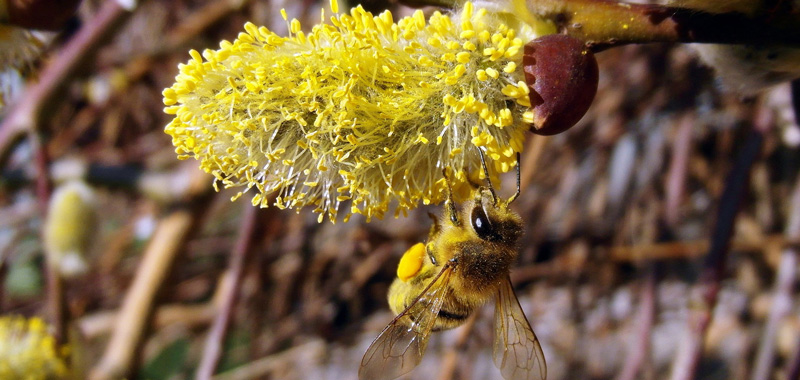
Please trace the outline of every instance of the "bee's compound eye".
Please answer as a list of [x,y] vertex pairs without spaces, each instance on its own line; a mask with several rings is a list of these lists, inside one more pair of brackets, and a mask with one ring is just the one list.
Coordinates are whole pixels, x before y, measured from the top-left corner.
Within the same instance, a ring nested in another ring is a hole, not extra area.
[[397,270],[397,275],[402,281],[406,281],[415,276],[421,269],[426,249],[424,243],[417,243],[406,251],[399,262]]
[[472,226],[477,235],[483,240],[488,241],[496,241],[500,239],[500,236],[490,222],[488,217],[482,207],[474,207],[471,214],[471,220]]

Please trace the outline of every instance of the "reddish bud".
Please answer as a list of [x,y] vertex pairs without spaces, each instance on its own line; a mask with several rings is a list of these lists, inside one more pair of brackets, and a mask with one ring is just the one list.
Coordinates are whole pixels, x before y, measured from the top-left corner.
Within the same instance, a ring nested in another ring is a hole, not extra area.
[[579,121],[589,108],[596,94],[598,82],[598,67],[594,55],[581,40],[565,35],[545,35],[526,44],[524,49],[523,66],[526,82],[530,89],[530,98],[533,117],[531,132],[542,135],[554,135],[569,129]]

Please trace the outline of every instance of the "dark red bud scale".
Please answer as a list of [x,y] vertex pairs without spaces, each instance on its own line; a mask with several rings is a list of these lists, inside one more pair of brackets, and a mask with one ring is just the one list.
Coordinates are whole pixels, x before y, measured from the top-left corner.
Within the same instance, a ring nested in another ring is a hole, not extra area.
[[570,128],[578,122],[586,112],[591,104],[597,91],[598,79],[598,69],[597,62],[592,52],[586,47],[584,42],[576,38],[565,35],[556,34],[539,37],[525,45],[523,59],[523,67],[526,82],[530,89],[530,98],[533,115],[533,124],[530,131],[540,135],[552,135],[560,133]]

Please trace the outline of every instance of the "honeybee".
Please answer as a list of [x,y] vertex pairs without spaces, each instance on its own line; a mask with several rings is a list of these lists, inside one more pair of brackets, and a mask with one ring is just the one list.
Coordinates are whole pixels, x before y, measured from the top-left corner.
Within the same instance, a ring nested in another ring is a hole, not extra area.
[[494,362],[506,380],[546,380],[546,363],[540,344],[524,314],[512,287],[509,276],[510,265],[517,259],[517,243],[523,231],[522,218],[508,207],[519,195],[519,163],[517,167],[517,192],[506,201],[499,200],[490,181],[484,157],[481,151],[481,158],[488,185],[476,188],[473,198],[458,211],[449,193],[442,217],[435,222],[430,231],[427,244],[419,243],[411,247],[403,256],[398,266],[398,276],[391,285],[388,296],[390,307],[397,315],[384,329],[365,352],[359,371],[359,380],[384,380],[393,379],[409,372],[420,363],[432,332],[461,326],[476,308],[493,298],[495,299],[495,338],[493,350]]

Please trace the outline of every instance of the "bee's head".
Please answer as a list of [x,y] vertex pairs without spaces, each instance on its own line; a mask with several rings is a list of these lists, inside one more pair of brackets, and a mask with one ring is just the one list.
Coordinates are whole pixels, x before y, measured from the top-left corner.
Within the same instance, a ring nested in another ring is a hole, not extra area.
[[516,213],[508,208],[509,203],[515,198],[512,198],[505,202],[497,199],[496,195],[490,187],[481,187],[477,192],[474,200],[468,204],[464,211],[465,220],[480,239],[489,242],[507,244],[515,244],[522,234],[522,221],[520,216]]
[[[522,218],[508,207],[520,194],[519,152],[517,155],[517,189],[515,194],[505,201],[499,199],[492,185],[483,152],[479,149],[482,166],[487,180],[487,184],[478,188],[472,201],[467,203],[460,212],[456,210],[455,204],[452,200],[452,192],[449,188],[448,181],[448,197],[446,213],[454,226],[468,225],[480,239],[486,242],[513,245],[517,242],[523,231]],[[444,174],[447,179],[447,171],[445,170]]]

